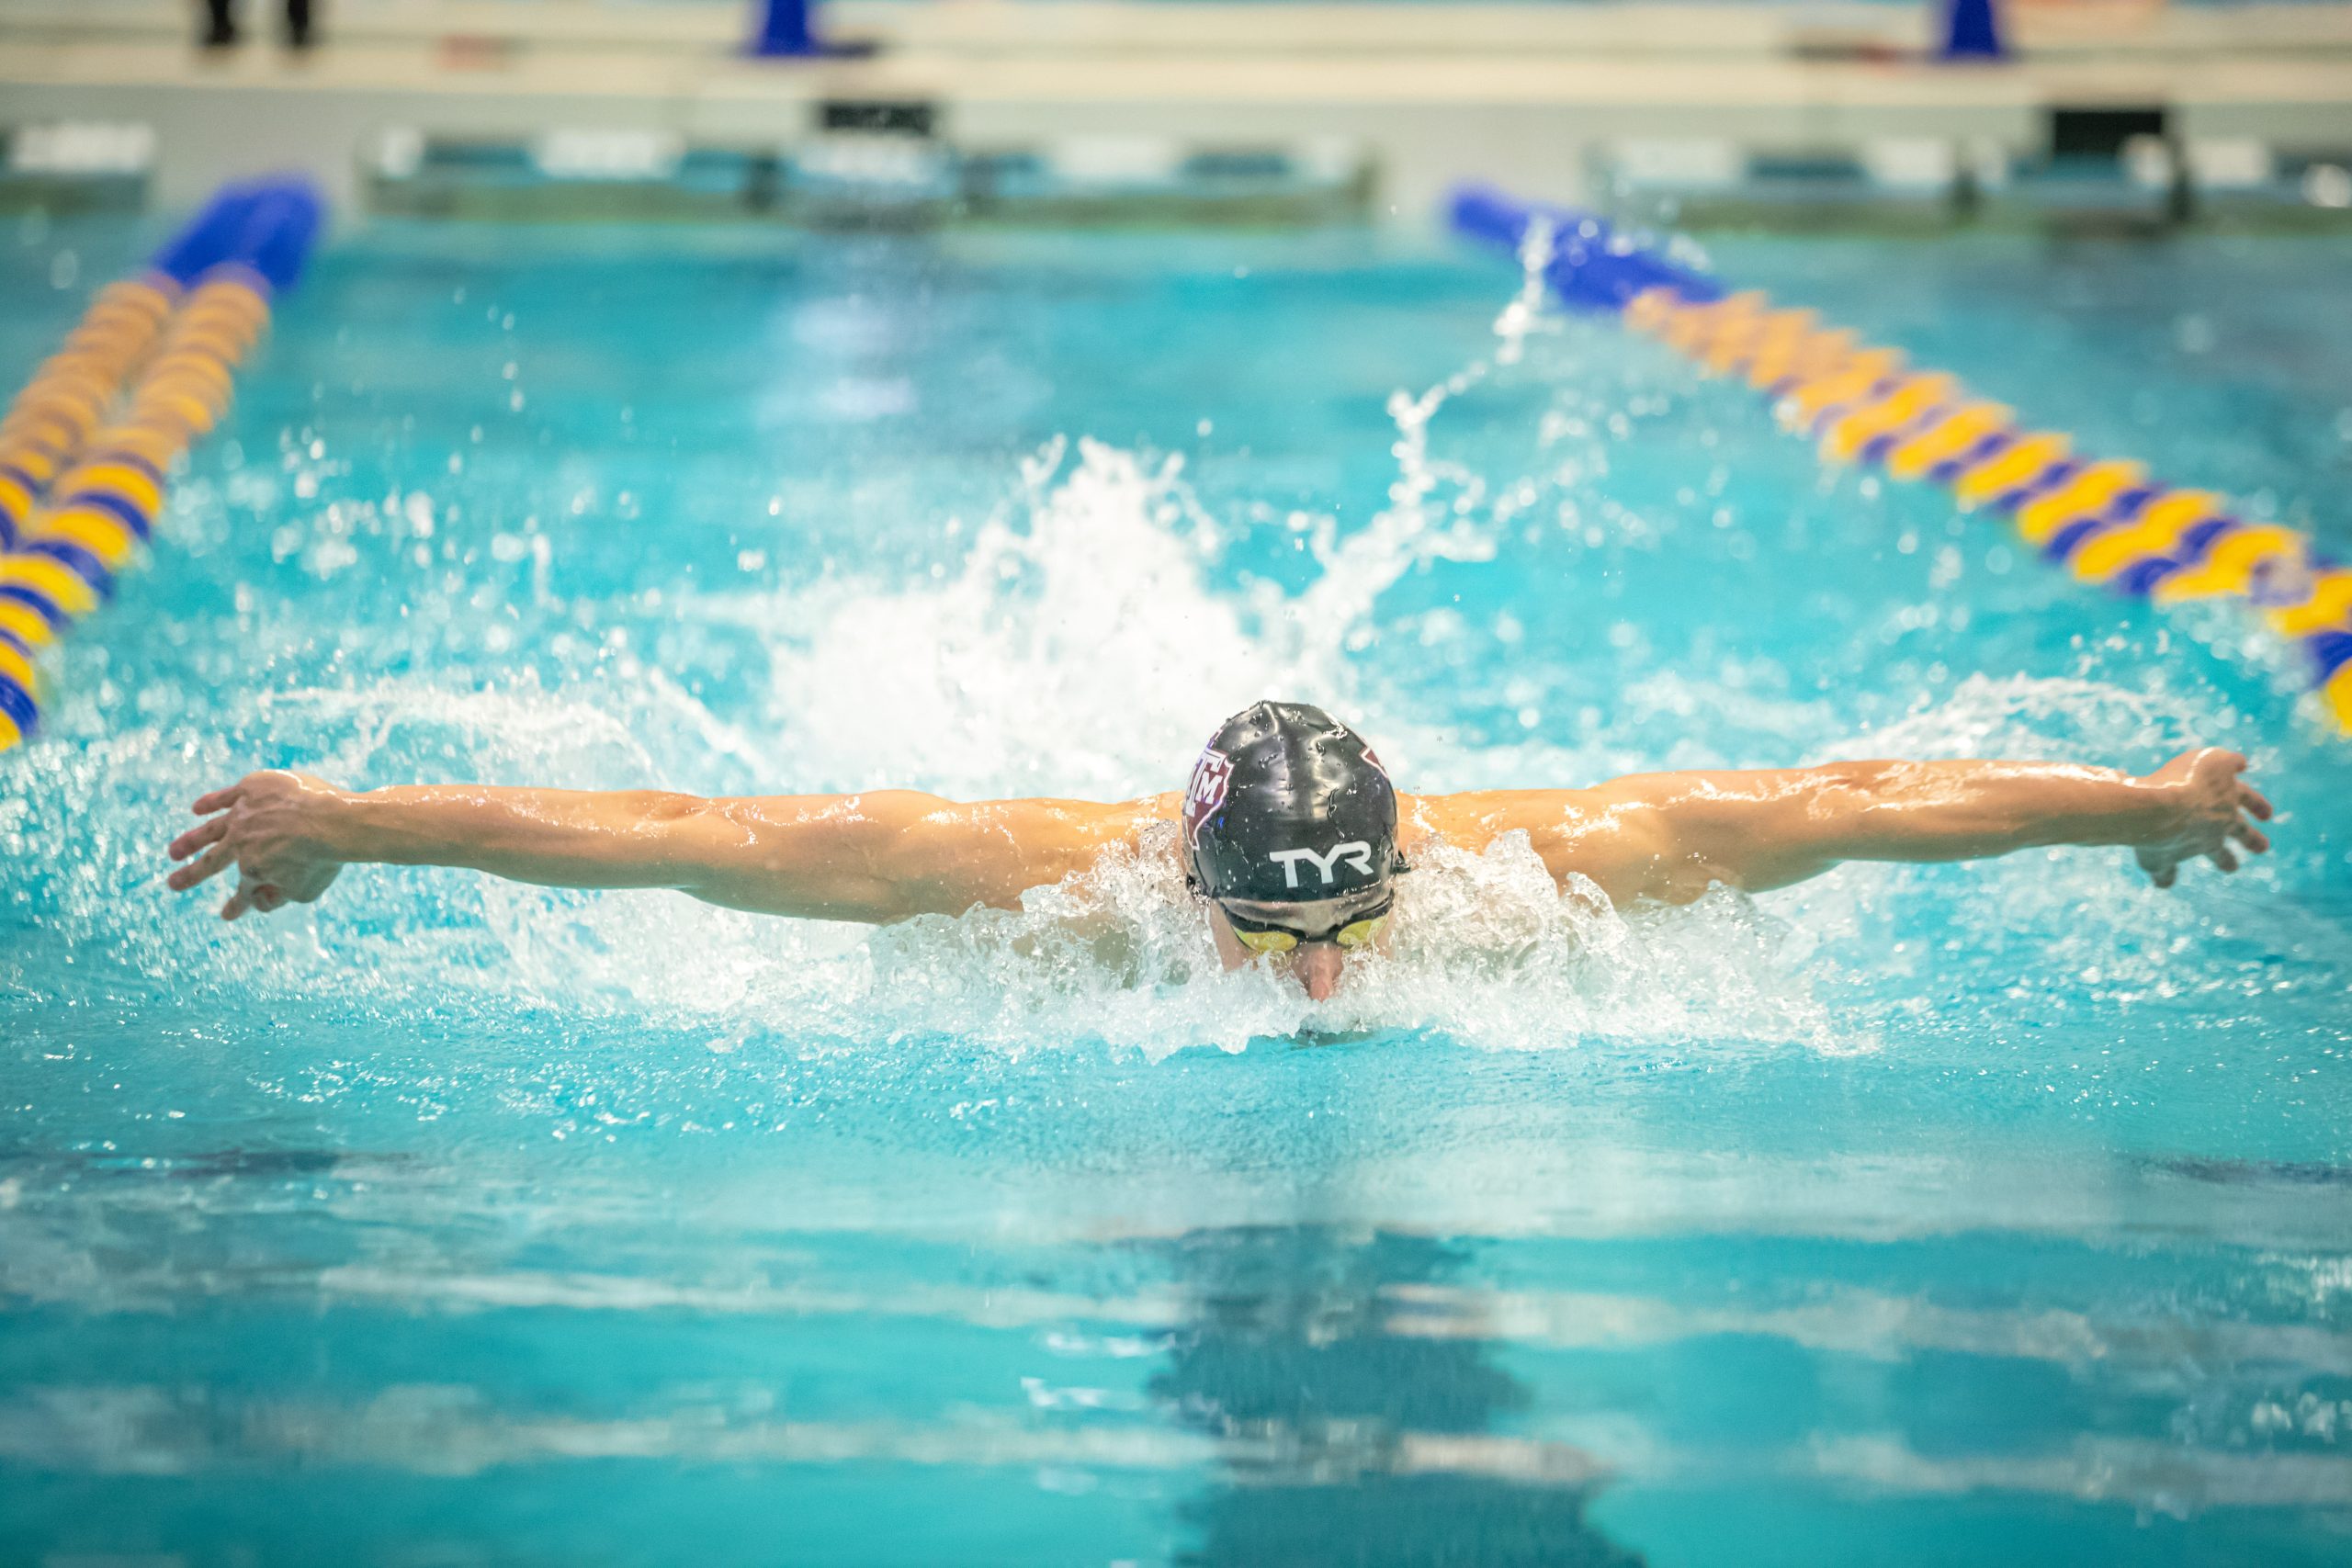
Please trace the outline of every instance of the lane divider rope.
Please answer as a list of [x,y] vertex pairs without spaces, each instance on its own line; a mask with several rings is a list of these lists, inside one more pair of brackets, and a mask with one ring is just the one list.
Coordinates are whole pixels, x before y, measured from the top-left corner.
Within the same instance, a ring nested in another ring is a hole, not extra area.
[[41,670],[64,632],[112,596],[119,575],[142,558],[176,461],[226,414],[237,369],[268,324],[272,299],[295,283],[318,232],[324,206],[305,181],[274,180],[228,186],[158,254],[145,274],[104,288],[59,351],[39,368],[0,420],[0,752],[30,739],[40,722]]
[[1869,344],[1804,309],[1777,308],[1760,292],[1731,292],[1718,280],[1635,243],[1591,214],[1521,202],[1487,186],[1454,191],[1448,214],[1457,231],[1519,254],[1567,306],[1617,315],[1633,330],[1656,337],[1715,376],[1736,376],[1772,399],[1782,424],[1814,440],[1825,463],[1873,465],[1894,478],[1944,486],[1963,511],[1989,510],[2009,518],[2025,544],[2082,581],[2167,605],[2211,598],[2240,601],[2277,636],[2298,648],[2333,728],[2352,734],[2352,568],[2330,558],[2303,532],[2241,515],[2212,491],[2174,488],[2152,479],[2142,465],[2080,453],[2065,434],[2025,429],[2009,407],[1975,396],[1951,375],[1913,367],[1899,350]]

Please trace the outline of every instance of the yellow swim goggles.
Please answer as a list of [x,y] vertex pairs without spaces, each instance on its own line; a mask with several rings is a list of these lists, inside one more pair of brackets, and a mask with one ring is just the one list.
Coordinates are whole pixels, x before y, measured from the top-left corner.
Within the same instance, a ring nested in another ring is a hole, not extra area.
[[1387,919],[1395,899],[1393,894],[1333,932],[1315,936],[1282,924],[1243,916],[1220,901],[1218,905],[1240,942],[1256,954],[1268,955],[1290,952],[1302,944],[1334,941],[1342,950],[1363,949],[1376,941]]

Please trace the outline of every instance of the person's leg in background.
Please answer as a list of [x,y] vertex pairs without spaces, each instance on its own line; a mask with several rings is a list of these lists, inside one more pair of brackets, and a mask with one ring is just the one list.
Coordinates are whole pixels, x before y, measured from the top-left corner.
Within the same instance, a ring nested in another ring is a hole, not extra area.
[[312,44],[312,0],[286,0],[286,44],[296,51],[308,49]]
[[201,41],[205,48],[219,49],[232,47],[238,41],[232,0],[205,0],[209,24]]

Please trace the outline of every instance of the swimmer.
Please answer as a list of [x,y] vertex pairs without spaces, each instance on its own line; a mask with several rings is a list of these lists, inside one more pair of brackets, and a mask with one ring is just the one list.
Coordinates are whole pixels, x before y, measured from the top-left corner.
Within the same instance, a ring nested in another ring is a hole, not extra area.
[[2181,864],[2200,856],[2234,872],[2241,852],[2266,852],[2270,804],[2243,778],[2245,758],[2220,748],[2190,749],[2144,777],[2089,765],[1995,761],[1855,761],[1790,770],[1690,772],[1634,775],[1589,787],[1400,796],[1368,743],[1313,705],[1261,701],[1225,722],[1197,760],[1187,790],[1114,805],[1054,798],[960,803],[913,791],[707,799],[666,792],[594,792],[478,785],[423,785],[351,792],[295,772],[260,772],[193,802],[203,821],[170,844],[172,889],[187,890],[234,866],[240,882],[220,912],[226,920],[318,899],[347,863],[456,866],[543,886],[678,890],[716,905],[782,916],[882,923],[982,907],[1018,908],[1021,894],[1080,873],[1118,844],[1175,857],[1227,968],[1262,960],[1285,967],[1317,1001],[1334,994],[1351,957],[1384,942],[1399,879],[1415,857],[1442,843],[1482,852],[1501,835],[1523,831],[1557,884],[1585,877],[1618,907],[1691,902],[1717,884],[1755,892],[1788,886],[1849,861],[1956,862],[2059,845],[2128,847],[2157,887],[2172,886]]

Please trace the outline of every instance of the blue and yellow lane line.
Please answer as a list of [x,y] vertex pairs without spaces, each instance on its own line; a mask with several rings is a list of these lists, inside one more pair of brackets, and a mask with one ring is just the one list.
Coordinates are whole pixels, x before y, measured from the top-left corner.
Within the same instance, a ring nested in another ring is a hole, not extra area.
[[286,180],[228,186],[158,254],[147,273],[104,288],[56,354],[41,366],[0,419],[0,752],[33,736],[40,721],[40,667],[67,631],[111,596],[119,575],[143,558],[175,461],[225,416],[235,374],[268,324],[272,300],[297,280],[324,215],[321,201],[306,183]]
[[2245,517],[2215,491],[2172,487],[2132,462],[2091,457],[2063,433],[2027,429],[2008,407],[1979,397],[1949,374],[1912,367],[1899,350],[1867,344],[1805,310],[1777,308],[1760,292],[1728,292],[1719,281],[1633,243],[1590,215],[1522,203],[1486,187],[1465,187],[1453,195],[1450,215],[1456,230],[1522,254],[1566,305],[1617,314],[1633,329],[1657,338],[1714,375],[1740,378],[1772,400],[1782,424],[1814,441],[1825,463],[1875,466],[1895,478],[1944,487],[1962,509],[2004,515],[2036,554],[2086,583],[2167,604],[2211,599],[2235,600],[2301,652],[2324,712],[2335,729],[2352,734],[2352,568],[2327,557],[2306,534],[2276,523]]

